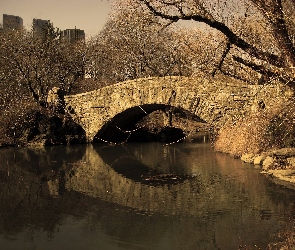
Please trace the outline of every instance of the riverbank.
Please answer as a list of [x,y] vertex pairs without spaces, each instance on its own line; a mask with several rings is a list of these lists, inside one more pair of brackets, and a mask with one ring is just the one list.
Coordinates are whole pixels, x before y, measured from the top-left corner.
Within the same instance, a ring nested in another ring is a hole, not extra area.
[[[276,184],[291,190],[295,190],[295,147],[289,147],[287,148],[273,149],[263,152],[255,154],[253,153],[247,153],[243,154],[240,158],[243,162],[247,163],[252,164],[257,168],[261,169],[261,173],[265,175],[270,178],[272,182]],[[293,219],[289,219],[291,220],[286,224],[285,228],[281,230],[278,234],[278,242],[269,244],[267,249],[271,250],[284,249],[294,249],[295,239],[295,224]],[[243,246],[238,249],[243,249],[248,250],[247,246]]]
[[295,190],[295,148],[283,148],[271,150],[257,154],[248,153],[250,154],[244,154],[241,156],[241,160],[247,163],[253,164],[253,165],[261,167],[261,173],[264,174],[270,178],[276,183],[287,187]]

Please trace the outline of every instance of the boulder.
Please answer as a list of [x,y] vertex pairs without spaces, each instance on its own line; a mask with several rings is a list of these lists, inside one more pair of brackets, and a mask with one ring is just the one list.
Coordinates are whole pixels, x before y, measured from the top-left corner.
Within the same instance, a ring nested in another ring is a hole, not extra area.
[[254,159],[256,155],[251,153],[247,153],[249,154],[244,154],[242,155],[241,160],[247,163],[253,163]]
[[295,183],[295,170],[281,170],[281,169],[279,170],[275,169],[277,170],[272,170],[268,171],[268,174],[272,177],[273,177],[277,178],[282,181],[286,181],[290,183]]
[[295,157],[289,157],[288,159],[287,157],[287,162],[290,167],[294,168],[295,166]]
[[266,159],[266,155],[259,155],[254,158],[254,163],[253,161],[254,165],[262,165],[264,160]]
[[286,157],[284,158],[292,157],[294,156],[295,158],[295,148],[282,148],[280,149],[275,150],[271,153],[274,155],[280,157]]
[[274,164],[275,160],[273,157],[269,156],[267,156],[263,162],[263,168],[261,169],[266,170],[267,170]]

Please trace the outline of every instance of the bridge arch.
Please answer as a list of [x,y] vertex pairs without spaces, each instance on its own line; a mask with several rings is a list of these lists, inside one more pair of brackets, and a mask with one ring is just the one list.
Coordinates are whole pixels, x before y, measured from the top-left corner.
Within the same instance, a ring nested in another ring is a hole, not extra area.
[[228,117],[247,109],[253,102],[258,95],[262,95],[262,98],[267,106],[266,94],[272,87],[266,87],[262,92],[260,85],[249,85],[235,79],[222,75],[218,77],[204,77],[204,75],[200,75],[195,77],[178,77],[146,78],[123,82],[101,88],[90,92],[69,96],[65,96],[66,109],[72,117],[75,122],[82,126],[86,133],[87,140],[91,143],[96,134],[102,132],[104,128],[114,120],[129,117],[136,120],[138,118],[153,110],[171,106],[181,109],[186,110],[205,121],[213,126],[218,126],[224,122]]
[[[185,111],[178,107],[162,104],[142,104],[144,105],[135,106],[127,109],[117,114],[111,119],[102,126],[102,127],[94,137],[92,141],[97,142],[105,141],[112,142],[123,142],[126,140],[131,141],[136,140],[144,141],[159,140],[163,140],[165,135],[171,134],[169,137],[170,139],[164,139],[168,142],[171,138],[171,140],[175,141],[185,136],[182,129],[174,127],[174,118],[172,119],[175,115],[183,114]],[[157,126],[152,129],[152,125],[148,130],[148,126],[141,127],[138,123],[146,116],[147,116],[155,111],[161,111],[152,119],[160,119],[157,124],[161,124],[161,127],[170,127],[165,129],[160,132]],[[195,117],[198,121],[206,122],[199,118],[199,117]],[[190,118],[195,116],[192,114],[190,114]]]

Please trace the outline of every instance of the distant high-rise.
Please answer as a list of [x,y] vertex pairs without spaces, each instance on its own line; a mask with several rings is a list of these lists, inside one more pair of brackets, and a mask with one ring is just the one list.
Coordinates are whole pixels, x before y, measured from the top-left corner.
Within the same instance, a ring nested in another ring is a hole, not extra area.
[[21,17],[12,15],[3,14],[3,29],[6,30],[14,30],[12,29],[21,30],[23,27],[23,19]]
[[73,29],[67,29],[62,31],[61,33],[61,37],[65,40],[71,43],[82,40],[85,40],[85,34],[84,30],[76,29],[77,28]]
[[50,28],[53,27],[53,24],[49,22],[51,21],[49,20],[33,19],[33,30],[34,34],[39,36],[43,36],[47,34],[48,34]]

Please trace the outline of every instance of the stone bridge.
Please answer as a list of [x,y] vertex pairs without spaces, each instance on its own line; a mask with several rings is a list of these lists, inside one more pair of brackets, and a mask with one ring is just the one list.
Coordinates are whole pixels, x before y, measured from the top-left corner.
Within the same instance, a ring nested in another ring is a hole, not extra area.
[[148,114],[156,110],[164,110],[172,107],[182,110],[188,111],[202,120],[208,123],[213,127],[219,127],[228,119],[235,116],[244,114],[260,102],[263,106],[267,106],[270,98],[285,96],[288,91],[286,87],[279,85],[250,85],[227,76],[221,75],[214,78],[202,75],[194,77],[178,77],[146,78],[123,82],[101,88],[90,92],[74,95],[65,96],[66,109],[77,124],[81,125],[85,131],[87,140],[89,142],[93,141],[94,137],[100,137],[106,130],[110,126],[128,129],[128,124],[134,124]]

